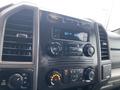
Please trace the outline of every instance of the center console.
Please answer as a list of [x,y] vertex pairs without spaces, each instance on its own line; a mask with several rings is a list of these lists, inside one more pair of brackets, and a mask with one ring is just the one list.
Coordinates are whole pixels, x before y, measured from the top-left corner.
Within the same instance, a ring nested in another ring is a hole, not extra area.
[[[110,78],[110,66],[104,65],[100,65],[101,61],[99,58],[99,54],[100,54],[98,49],[99,47],[99,41],[97,41],[98,37],[96,37],[97,33],[99,35],[97,32],[98,28],[96,23],[92,21],[86,20],[81,20],[70,17],[57,14],[49,12],[41,11],[40,17],[40,46],[39,63],[38,68],[39,66],[38,73],[38,90],[52,90],[68,88],[78,86],[83,87],[87,85],[94,85],[101,81],[100,79],[106,79]],[[106,51],[105,53],[107,57],[103,57],[104,59],[108,59],[108,52]],[[108,49],[108,44],[105,40],[104,44],[106,45],[105,48]],[[99,76],[100,73],[105,73],[107,74],[102,74]],[[102,71],[98,71],[100,67]],[[106,70],[108,70],[108,73],[106,73]],[[104,30],[103,33],[104,35]]]

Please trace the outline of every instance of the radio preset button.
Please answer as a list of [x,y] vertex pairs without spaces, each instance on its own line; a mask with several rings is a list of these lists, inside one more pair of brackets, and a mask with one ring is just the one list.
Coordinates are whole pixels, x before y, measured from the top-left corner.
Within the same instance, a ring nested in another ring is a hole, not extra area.
[[78,48],[78,55],[82,55],[83,53],[83,48]]

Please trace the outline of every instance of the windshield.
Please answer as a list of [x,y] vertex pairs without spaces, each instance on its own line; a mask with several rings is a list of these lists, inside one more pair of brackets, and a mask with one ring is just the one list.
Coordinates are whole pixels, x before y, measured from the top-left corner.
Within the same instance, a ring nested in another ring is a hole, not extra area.
[[40,8],[40,9],[49,11],[58,13],[74,17],[79,18],[87,18],[92,19],[102,24],[107,30],[112,31],[119,28],[120,27],[120,23],[118,23],[120,14],[119,7],[120,9],[119,2],[120,4],[120,0],[3,0],[0,4],[1,7],[7,4],[14,3],[22,2],[23,1],[30,2],[34,4]]

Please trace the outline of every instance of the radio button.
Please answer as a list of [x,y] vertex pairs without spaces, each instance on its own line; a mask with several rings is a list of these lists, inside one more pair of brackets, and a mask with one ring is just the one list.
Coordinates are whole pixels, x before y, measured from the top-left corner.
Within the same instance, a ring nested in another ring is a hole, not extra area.
[[78,55],[80,55],[80,57],[83,53],[83,48],[78,48]]
[[63,82],[67,84],[70,82],[70,78],[68,77],[70,77],[70,73],[69,69],[64,69],[63,72]]

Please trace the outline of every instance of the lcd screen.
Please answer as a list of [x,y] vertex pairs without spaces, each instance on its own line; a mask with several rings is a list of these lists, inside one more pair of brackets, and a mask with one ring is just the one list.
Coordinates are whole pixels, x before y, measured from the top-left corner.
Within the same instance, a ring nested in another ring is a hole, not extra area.
[[59,39],[73,40],[87,42],[88,40],[88,32],[86,32],[79,30],[72,30],[64,29],[54,28],[53,32],[55,32],[53,34],[54,38]]

